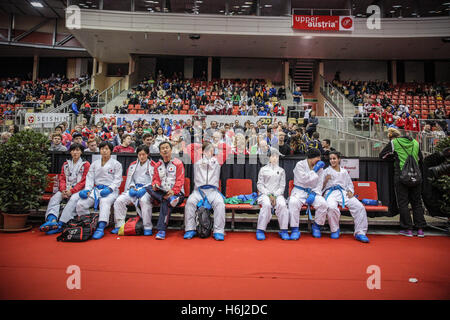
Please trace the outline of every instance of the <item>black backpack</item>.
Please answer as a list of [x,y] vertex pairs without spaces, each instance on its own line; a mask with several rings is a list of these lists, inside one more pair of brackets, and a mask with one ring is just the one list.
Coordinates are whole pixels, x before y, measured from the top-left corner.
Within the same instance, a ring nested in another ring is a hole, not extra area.
[[203,206],[202,206],[198,208],[196,212],[196,216],[197,228],[196,227],[197,235],[201,238],[205,238],[210,237],[214,222],[213,221],[212,214],[212,210],[208,209]]
[[403,184],[409,187],[414,187],[420,185],[422,182],[422,177],[419,166],[417,162],[412,155],[413,154],[408,154],[403,146],[399,143],[398,143],[402,148],[408,155],[408,156],[400,173],[399,181]]
[[97,227],[99,217],[99,213],[92,213],[88,215],[79,216],[70,220],[61,234],[57,237],[57,241],[68,242],[81,242],[89,240],[93,234]]

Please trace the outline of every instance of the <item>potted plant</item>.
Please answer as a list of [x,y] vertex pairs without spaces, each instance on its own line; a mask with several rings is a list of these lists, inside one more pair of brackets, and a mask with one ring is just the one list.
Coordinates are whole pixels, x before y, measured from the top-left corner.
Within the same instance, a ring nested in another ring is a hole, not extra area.
[[20,231],[29,230],[32,226],[25,226],[30,210],[39,206],[39,201],[46,187],[49,162],[47,152],[49,145],[48,138],[43,134],[28,129],[15,134],[5,143],[0,145],[0,210],[3,216],[3,231]]

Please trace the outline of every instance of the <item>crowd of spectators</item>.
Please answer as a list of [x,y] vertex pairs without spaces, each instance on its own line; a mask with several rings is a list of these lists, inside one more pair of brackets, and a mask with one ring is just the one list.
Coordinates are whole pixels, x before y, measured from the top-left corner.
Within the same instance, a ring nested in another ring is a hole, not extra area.
[[340,81],[336,76],[332,83],[334,87],[343,93],[347,99],[355,105],[355,114],[353,120],[355,128],[368,131],[369,127],[376,131],[382,131],[384,126],[387,128],[392,127],[398,129],[419,132],[425,130],[423,125],[428,124],[432,132],[436,131],[440,136],[442,131],[448,135],[448,125],[450,117],[450,88],[444,84],[405,84],[394,86],[388,82],[384,81]]
[[279,101],[286,99],[286,90],[283,85],[277,89],[272,84],[268,84],[263,80],[228,80],[222,79],[210,81],[202,81],[198,79],[185,80],[175,73],[171,78],[165,78],[160,71],[155,81],[151,76],[140,82],[128,95],[122,106],[116,106],[114,112],[122,114],[135,113],[135,105],[141,113],[162,114],[177,114],[238,115],[271,116],[285,114],[285,109]]
[[15,114],[15,109],[24,106],[28,108],[34,108],[36,112],[43,110],[47,106],[52,106],[56,107],[70,99],[75,98],[76,112],[81,112],[89,118],[92,113],[91,109],[96,110],[96,106],[98,95],[98,91],[86,90],[83,94],[78,85],[86,81],[89,76],[82,76],[78,78],[68,79],[64,76],[57,75],[46,79],[40,79],[33,81],[28,81],[17,78],[8,78],[0,80],[0,108],[1,120],[7,119]]
[[206,141],[212,142],[216,147],[221,144],[225,144],[231,153],[239,155],[261,154],[268,151],[268,147],[277,147],[282,155],[303,155],[311,148],[317,148],[325,154],[330,151],[330,140],[321,141],[319,133],[307,126],[301,126],[291,123],[281,122],[265,125],[260,121],[254,123],[250,121],[242,123],[238,120],[228,123],[219,123],[213,120],[209,124],[203,120],[172,120],[168,117],[163,121],[156,120],[152,122],[145,120],[136,120],[132,122],[125,122],[118,126],[115,122],[115,117],[109,118],[104,117],[102,121],[94,125],[89,125],[86,120],[75,126],[73,130],[68,130],[67,123],[62,123],[55,128],[55,132],[50,136],[51,142],[50,151],[67,151],[72,143],[81,143],[87,152],[96,152],[97,148],[101,141],[109,141],[113,144],[115,153],[125,152],[133,153],[138,145],[145,144],[150,148],[151,153],[159,153],[159,144],[164,141],[172,142],[174,153],[185,152],[188,145],[192,143],[202,143]]

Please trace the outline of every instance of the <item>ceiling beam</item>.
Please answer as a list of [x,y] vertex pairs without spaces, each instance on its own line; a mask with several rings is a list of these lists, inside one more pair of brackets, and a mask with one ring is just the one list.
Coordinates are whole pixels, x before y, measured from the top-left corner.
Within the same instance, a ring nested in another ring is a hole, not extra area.
[[31,5],[31,1],[27,0],[24,0],[30,5],[34,11],[35,11],[42,17],[44,17],[44,15],[37,9],[33,6]]
[[22,43],[14,42],[0,41],[0,45],[5,45],[23,47],[39,48],[44,49],[53,49],[62,50],[75,51],[79,51],[83,52],[88,51],[84,48],[78,47],[68,47],[56,46],[54,47],[50,45],[33,44],[29,43]]
[[13,39],[13,41],[19,41],[30,34],[36,31],[46,24],[52,19],[48,18],[38,24],[32,28],[26,31]]
[[48,4],[46,0],[42,0],[45,5],[51,9],[53,13],[58,17],[56,18],[61,18],[61,16],[55,11],[57,10],[55,10]]
[[75,37],[71,34],[70,34],[55,44],[55,47],[62,46],[66,43],[74,38]]
[[9,0],[9,4],[15,7],[17,11],[19,11],[22,15],[26,15],[26,13],[15,4],[17,3],[15,3],[10,0]]

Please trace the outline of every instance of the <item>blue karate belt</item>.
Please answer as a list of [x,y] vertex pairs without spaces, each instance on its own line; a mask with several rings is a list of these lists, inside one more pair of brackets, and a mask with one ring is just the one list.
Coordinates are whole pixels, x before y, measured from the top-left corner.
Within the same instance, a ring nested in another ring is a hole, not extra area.
[[207,210],[212,209],[211,205],[208,200],[205,194],[202,190],[202,189],[206,190],[207,189],[214,189],[223,197],[224,201],[225,199],[224,195],[220,192],[216,186],[210,185],[202,185],[204,186],[199,186],[198,189],[199,192],[202,197],[202,201],[201,199],[197,204],[197,207],[201,207],[204,206]]
[[327,200],[327,199],[332,192],[336,190],[339,190],[341,194],[342,198],[342,208],[346,207],[345,206],[345,199],[343,191],[345,191],[340,185],[336,185],[334,186],[329,188],[325,190],[325,192],[328,191],[328,192],[325,197],[325,200]]
[[92,190],[94,194],[94,211],[98,211],[99,201],[97,194],[95,189],[100,190],[107,188],[109,187],[105,185],[96,185]]
[[[300,186],[296,185],[294,185],[294,187],[301,190],[306,192],[307,194],[307,198],[308,198],[310,194],[317,194],[310,188],[304,188]],[[311,212],[310,205],[308,204],[306,212],[307,212],[308,216],[311,221],[313,220]]]

